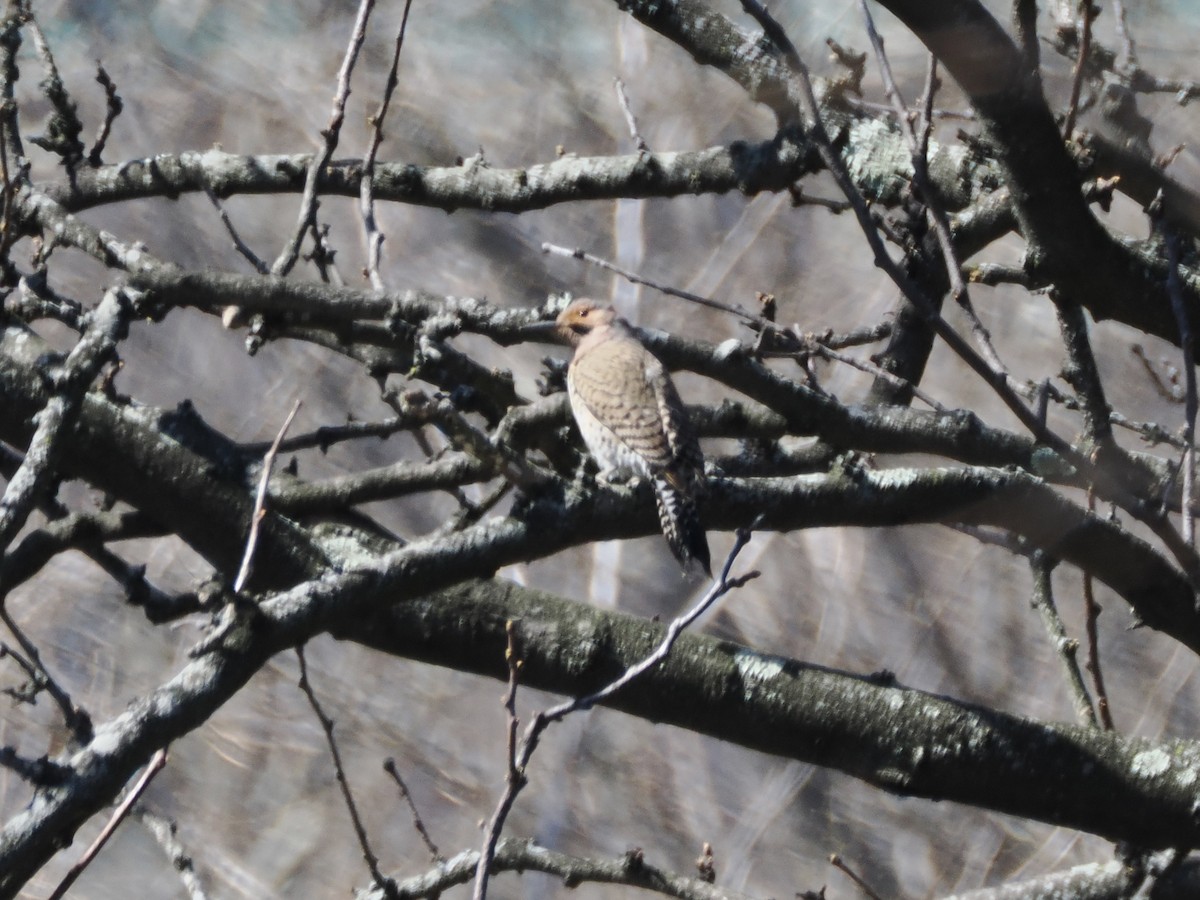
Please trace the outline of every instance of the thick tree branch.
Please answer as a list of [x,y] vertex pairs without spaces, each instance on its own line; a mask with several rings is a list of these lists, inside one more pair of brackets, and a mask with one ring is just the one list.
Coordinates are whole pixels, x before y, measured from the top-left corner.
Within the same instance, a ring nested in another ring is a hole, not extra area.
[[[588,157],[569,154],[552,162],[517,168],[494,168],[473,158],[451,166],[423,166],[398,162],[375,162],[372,198],[444,210],[483,209],[498,212],[525,212],[568,202],[636,197],[667,197],[735,191],[751,194],[785,190],[807,172],[802,148],[782,136],[759,143],[740,142],[693,151]],[[71,212],[117,202],[211,190],[219,197],[300,192],[303,188],[310,155],[236,155],[217,150],[158,156],[80,172],[75,183],[45,182],[36,188]],[[363,171],[361,160],[334,161],[323,169],[315,186],[321,195],[359,198]]]
[[1145,897],[1154,900],[1186,900],[1197,895],[1200,890],[1200,861],[1188,860],[1172,871],[1158,875],[1146,871],[1144,866],[1121,860],[1080,865],[1067,870],[999,886],[968,891],[948,897],[943,900],[1026,900],[1030,898],[1069,897],[1078,900],[1124,900],[1131,897]]
[[[840,673],[698,635],[684,635],[676,653],[649,676],[644,689],[615,697],[612,707],[653,721],[670,723],[765,752],[832,767],[899,794],[968,803],[1153,846],[1194,843],[1200,834],[1190,812],[1195,794],[1187,778],[1200,763],[1200,744],[1182,741],[1159,744],[1071,725],[1038,723],[883,682]],[[576,696],[595,689],[645,653],[664,627],[511,585],[497,583],[463,587],[364,619],[343,619],[334,633],[395,654],[504,679],[505,621],[515,621],[522,640],[522,684]],[[466,637],[460,624],[468,611],[478,626]]]

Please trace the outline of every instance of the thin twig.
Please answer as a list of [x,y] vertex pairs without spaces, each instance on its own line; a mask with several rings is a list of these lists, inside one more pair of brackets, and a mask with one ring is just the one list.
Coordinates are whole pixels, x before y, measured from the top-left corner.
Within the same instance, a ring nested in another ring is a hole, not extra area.
[[876,343],[890,337],[894,330],[894,326],[891,320],[885,320],[873,325],[865,326],[846,332],[835,332],[831,329],[811,335],[812,341],[820,346],[833,350],[839,350]]
[[636,119],[632,111],[623,81],[618,77],[614,77],[614,86],[620,106],[626,121],[631,136],[639,153],[648,153],[650,149],[639,130]]
[[1120,48],[1115,65],[1119,72],[1128,72],[1137,66],[1136,48],[1127,24],[1126,9],[1123,0],[1113,0],[1112,4],[1115,22],[1115,30]]
[[[623,885],[653,894],[695,900],[753,900],[748,895],[723,887],[716,887],[698,878],[681,874],[652,864],[639,849],[633,849],[614,858],[571,856],[539,845],[528,839],[506,838],[498,845],[493,863],[494,872],[542,872],[556,880],[560,886],[577,886],[582,884]],[[452,888],[470,881],[478,867],[479,850],[461,852],[423,873],[398,881],[398,889],[403,897],[423,898],[450,897]],[[381,891],[375,890],[361,893],[361,900],[381,900]],[[623,892],[630,896],[641,897],[642,893]],[[607,896],[615,890],[610,887]]]
[[[461,485],[485,481],[493,477],[490,466],[464,454],[454,454],[426,463],[405,459],[377,469],[369,469],[317,482],[296,482],[284,488],[274,487],[269,492],[270,503],[284,514],[293,516],[336,511],[365,503],[436,490],[453,491],[461,495]],[[466,508],[474,512],[474,504]]]
[[1195,432],[1198,403],[1194,353],[1194,337],[1191,329],[1189,312],[1184,298],[1179,272],[1181,253],[1177,234],[1163,216],[1159,223],[1165,239],[1168,262],[1166,285],[1173,312],[1178,323],[1185,381],[1185,410],[1184,449],[1180,465],[1182,472],[1182,538],[1189,545],[1195,545],[1195,521],[1191,511],[1195,496]]
[[[351,422],[338,426],[321,426],[313,431],[285,439],[278,447],[278,452],[291,452],[315,448],[324,453],[331,447],[342,442],[372,437],[385,439],[396,433],[418,427],[424,423],[413,418],[400,416],[373,422]],[[272,444],[267,442],[255,442],[241,445],[242,450],[251,454],[265,453]]]
[[[522,664],[516,645],[515,624],[510,619],[506,624],[506,646],[505,659],[508,672],[508,679],[503,701],[506,717],[506,788],[490,820],[484,845],[478,858],[473,894],[474,900],[485,900],[492,861],[495,857],[496,847],[506,819],[517,796],[527,783],[524,766],[519,763],[519,749],[517,737],[520,723],[516,710],[516,698]],[[536,725],[539,720],[535,718],[531,726]]]
[[35,697],[38,690],[45,690],[58,707],[74,740],[81,746],[87,744],[94,735],[92,719],[86,711],[75,703],[67,692],[51,675],[42,661],[37,647],[10,615],[2,598],[0,598],[0,618],[22,649],[24,656],[6,647],[6,652],[26,673],[31,680]]
[[330,226],[320,224],[314,212],[309,230],[312,243],[312,250],[304,256],[305,261],[312,262],[317,269],[319,276],[324,283],[339,287],[344,286],[345,281],[336,263],[337,252],[329,241]]
[[520,723],[516,710],[516,697],[518,688],[520,671],[523,665],[516,644],[515,623],[510,619],[506,624],[506,637],[507,641],[505,659],[509,675],[503,704],[507,714],[507,743],[508,771],[510,777],[520,777],[517,767],[517,735]]
[[32,36],[36,52],[45,70],[45,75],[38,86],[53,109],[50,126],[43,135],[30,137],[30,142],[59,156],[68,172],[73,172],[77,164],[84,159],[84,146],[79,137],[83,127],[78,115],[76,104],[72,100],[62,79],[48,42],[29,6],[26,3],[27,26]]
[[1183,450],[1183,442],[1175,435],[1167,431],[1161,424],[1154,422],[1145,422],[1129,419],[1122,414],[1115,411],[1110,414],[1113,425],[1124,428],[1136,434],[1144,441],[1150,444],[1165,444]]
[[122,822],[153,779],[165,766],[167,759],[167,750],[161,747],[152,757],[141,777],[127,796],[113,813],[101,832],[80,858],[71,868],[47,900],[60,900],[105,845],[118,826]]
[[917,155],[922,161],[923,170],[927,175],[928,169],[928,153],[932,133],[933,119],[933,103],[935,94],[940,84],[937,72],[938,65],[937,58],[934,54],[930,53],[927,60],[926,81],[922,94],[921,111],[921,117],[917,131],[919,135]]
[[106,110],[104,119],[99,127],[93,145],[87,156],[88,164],[94,167],[99,167],[103,162],[102,157],[113,123],[123,110],[123,101],[117,93],[116,86],[103,66],[98,62],[96,80],[104,89],[106,101]]
[[237,231],[219,198],[213,189],[206,184],[204,190],[210,201],[216,210],[237,251],[252,265],[259,274],[266,275],[270,273],[270,268],[245,242]]
[[[589,709],[599,703],[603,702],[666,659],[680,634],[718,599],[730,591],[741,587],[760,575],[756,570],[735,578],[730,578],[730,571],[735,560],[752,536],[752,529],[738,529],[736,541],[727,558],[720,575],[709,590],[689,611],[673,620],[658,647],[647,657],[627,670],[619,678],[592,694],[566,701],[542,713],[547,722],[555,722],[576,711]],[[522,769],[528,758],[526,754],[522,760]],[[522,753],[532,753],[531,749]]]
[[1185,399],[1185,392],[1180,386],[1178,380],[1178,370],[1165,359],[1161,360],[1167,371],[1166,375],[1158,371],[1154,361],[1150,359],[1144,348],[1141,344],[1136,343],[1130,346],[1130,352],[1139,359],[1154,388],[1163,399],[1176,403],[1182,403]]
[[[438,395],[431,398],[420,392],[387,390],[380,397],[401,416],[424,416],[423,423],[433,425],[454,445],[489,467],[491,471],[519,484],[545,483],[550,476],[548,472],[510,447],[495,443],[460,411],[448,397]],[[437,341],[428,335],[420,335],[418,345],[428,342],[431,353],[438,350]]]
[[388,758],[383,765],[384,771],[392,777],[399,789],[410,810],[415,828],[435,861],[439,861],[444,859],[437,846],[433,841],[426,827],[407,786],[399,773],[394,759]]
[[379,868],[378,859],[371,847],[351,791],[334,734],[335,723],[324,712],[309,682],[305,655],[302,645],[294,648],[299,662],[300,675],[298,685],[307,699],[323,730],[335,769],[336,778],[351,819],[364,858],[375,884],[381,888],[389,898],[397,895],[394,882],[383,875]]
[[207,894],[196,870],[193,859],[177,836],[177,824],[170,818],[156,814],[139,805],[134,814],[168,856],[171,866],[178,875],[191,900],[206,900]]
[[575,712],[588,709],[608,699],[666,659],[680,634],[719,598],[757,577],[756,570],[731,579],[730,574],[734,562],[751,538],[757,520],[751,527],[737,530],[735,542],[718,576],[709,589],[692,608],[671,622],[658,646],[640,661],[630,666],[619,677],[593,693],[574,698],[537,713],[526,729],[518,747],[516,740],[515,690],[521,662],[516,658],[514,633],[509,629],[508,660],[510,676],[505,701],[508,712],[508,777],[506,787],[489,821],[476,871],[473,900],[486,900],[491,863],[505,822],[518,794],[528,781],[524,774],[546,728]]
[[815,206],[829,210],[835,214],[839,214],[852,208],[847,201],[810,195],[806,193],[802,184],[797,183],[788,187],[788,191],[792,208],[803,206]]
[[816,341],[809,341],[804,351],[773,352],[764,350],[760,355],[765,358],[796,358],[802,355],[810,355],[841,363],[883,380],[896,387],[910,390],[914,396],[939,412],[946,412],[947,408],[913,382],[895,374],[867,360],[861,360],[834,350]]
[[[6,686],[0,692],[10,697],[17,703],[35,703],[37,695],[42,687],[40,673],[36,665],[28,658],[4,642],[0,640],[0,660],[7,659],[13,660],[24,673],[27,680],[25,684],[16,687]],[[0,615],[4,615],[4,608],[0,605]]]
[[1077,661],[1078,641],[1068,637],[1054,600],[1051,576],[1054,563],[1039,550],[1030,556],[1030,565],[1033,576],[1033,589],[1031,595],[1031,605],[1039,614],[1061,663],[1068,687],[1072,696],[1076,714],[1082,724],[1097,728],[1099,724],[1094,708]]
[[372,139],[365,157],[360,185],[360,210],[367,253],[366,272],[373,288],[378,291],[383,291],[385,286],[379,272],[382,247],[385,237],[378,227],[375,215],[373,189],[376,156],[384,137],[383,127],[393,94],[398,84],[398,65],[404,41],[412,0],[406,0],[380,107],[368,120],[372,128]]
[[[1085,570],[1083,574],[1082,590],[1085,604],[1085,629],[1088,645],[1087,660],[1085,666],[1091,676],[1096,697],[1096,708],[1101,724],[1105,730],[1111,731],[1115,729],[1103,676],[1099,653],[1097,620],[1103,609],[1095,599],[1093,576]],[[1089,512],[1095,512],[1095,497],[1094,490],[1089,489],[1087,499]]]
[[[1200,95],[1200,82],[1157,77],[1136,66],[1129,80],[1130,90],[1141,93],[1173,93],[1178,104],[1185,105]],[[1172,155],[1170,151],[1167,156],[1168,163]]]
[[350,81],[357,58],[365,40],[367,23],[374,5],[374,0],[361,0],[350,40],[339,72],[329,125],[322,131],[323,143],[321,151],[313,156],[307,171],[297,223],[294,233],[270,269],[274,275],[287,275],[297,260],[305,233],[315,220],[317,204],[317,186],[321,173],[332,158],[340,137],[340,130],[345,118],[345,108],[350,92]]
[[577,259],[612,272],[632,283],[646,286],[670,296],[674,296],[696,304],[735,316],[747,323],[762,328],[775,328],[774,324],[763,318],[748,311],[739,305],[728,304],[686,291],[652,280],[585,251],[581,248],[572,249],[549,243],[542,243],[541,248],[543,253]]
[[842,872],[871,900],[882,900],[879,894],[874,891],[867,883],[864,879],[848,866],[838,854],[832,854],[829,860],[830,864]]
[[[854,96],[844,95],[838,99],[853,109],[866,112],[883,114],[893,120],[896,116],[896,111],[891,104],[865,100]],[[956,121],[972,122],[977,120],[977,115],[969,110],[963,111],[935,108],[931,110],[931,114],[934,119],[944,119]]]
[[1032,291],[1038,286],[1025,268],[1021,266],[997,263],[980,262],[980,263],[963,265],[962,270],[965,277],[974,283],[990,286],[1001,284],[1013,284],[1021,286]]
[[282,440],[300,407],[301,402],[298,398],[293,405],[271,446],[263,458],[261,474],[251,519],[250,528],[241,564],[233,586],[234,593],[240,593],[249,576],[257,542],[260,523],[265,514],[265,505],[272,468]]
[[1082,307],[1053,288],[1050,294],[1056,308],[1063,343],[1068,352],[1069,362],[1062,370],[1062,376],[1075,391],[1082,409],[1086,434],[1096,453],[1112,446],[1111,408],[1106,397],[1103,383],[1089,337],[1086,320]]
[[1079,0],[1080,21],[1077,26],[1079,33],[1078,55],[1073,73],[1069,105],[1063,128],[1064,139],[1068,141],[1072,138],[1077,116],[1085,69],[1091,49],[1093,9],[1092,0]]
[[496,485],[478,502],[471,502],[460,489],[456,495],[461,507],[458,512],[438,528],[431,532],[431,537],[457,532],[479,521],[513,490],[515,486],[513,482],[505,480]]

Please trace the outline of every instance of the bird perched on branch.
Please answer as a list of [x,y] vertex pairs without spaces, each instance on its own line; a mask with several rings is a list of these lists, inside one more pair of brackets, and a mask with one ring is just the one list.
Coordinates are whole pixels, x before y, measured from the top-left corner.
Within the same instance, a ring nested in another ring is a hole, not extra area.
[[607,481],[628,474],[649,479],[653,485],[662,529],[674,555],[684,566],[697,565],[711,577],[709,548],[695,502],[703,491],[703,458],[684,407],[664,366],[643,346],[628,323],[617,316],[612,307],[582,298],[571,303],[557,318],[557,328],[576,349],[566,374],[571,409],[585,442]]

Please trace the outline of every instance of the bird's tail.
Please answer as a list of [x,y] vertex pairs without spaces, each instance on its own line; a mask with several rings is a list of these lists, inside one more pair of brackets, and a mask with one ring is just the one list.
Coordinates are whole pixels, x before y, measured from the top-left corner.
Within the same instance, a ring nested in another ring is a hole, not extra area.
[[706,535],[694,500],[687,494],[677,489],[666,476],[655,476],[653,481],[661,528],[674,555],[686,569],[697,564],[711,579],[711,561]]

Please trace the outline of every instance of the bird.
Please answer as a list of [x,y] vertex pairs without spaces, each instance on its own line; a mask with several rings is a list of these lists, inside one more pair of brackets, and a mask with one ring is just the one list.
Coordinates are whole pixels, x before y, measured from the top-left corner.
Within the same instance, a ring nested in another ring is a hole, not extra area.
[[575,349],[566,378],[571,411],[588,449],[599,466],[601,480],[612,481],[631,476],[650,480],[654,490],[661,528],[673,553],[686,570],[696,565],[711,578],[711,563],[706,534],[696,506],[704,491],[704,466],[702,453],[679,395],[665,367],[639,340],[633,328],[609,306],[584,298],[570,303],[556,318],[556,328]]

